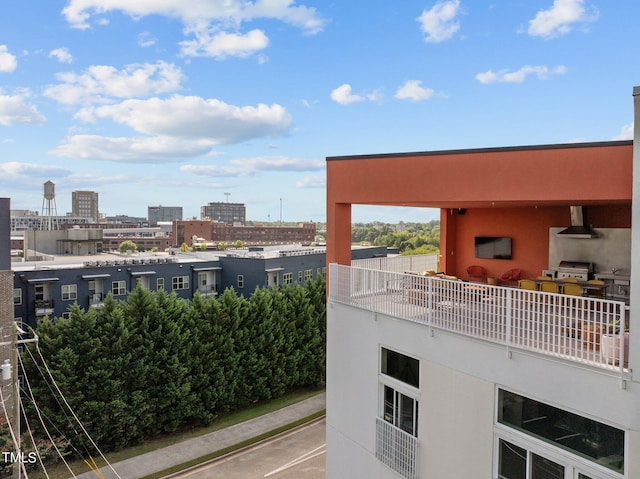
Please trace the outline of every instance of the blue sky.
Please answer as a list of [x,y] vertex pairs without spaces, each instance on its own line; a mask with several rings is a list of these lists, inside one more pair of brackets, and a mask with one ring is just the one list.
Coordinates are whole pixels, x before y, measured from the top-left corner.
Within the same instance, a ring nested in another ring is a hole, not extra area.
[[[248,220],[278,220],[291,221],[325,221],[325,160],[326,156],[632,139],[632,87],[640,84],[637,26],[640,2],[629,0],[388,1],[196,0],[2,0],[0,20],[0,196],[11,198],[12,209],[42,210],[43,182],[55,182],[57,214],[70,212],[72,190],[97,190],[102,213],[146,216],[149,205],[183,206],[185,218],[199,216],[200,206],[212,201],[245,202]],[[428,221],[437,217],[433,210],[355,207],[353,221]]]

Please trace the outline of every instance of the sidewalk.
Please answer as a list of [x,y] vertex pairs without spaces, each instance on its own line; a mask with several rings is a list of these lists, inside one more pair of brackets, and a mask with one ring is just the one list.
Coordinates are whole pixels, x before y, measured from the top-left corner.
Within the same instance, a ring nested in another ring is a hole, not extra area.
[[[122,479],[137,479],[204,456],[269,432],[297,421],[325,409],[326,399],[325,393],[321,393],[308,399],[273,412],[239,424],[148,453],[128,459],[111,465]],[[117,475],[108,467],[104,467],[100,470],[105,479],[117,479]],[[82,479],[95,479],[99,476],[92,472],[88,472],[75,477]]]

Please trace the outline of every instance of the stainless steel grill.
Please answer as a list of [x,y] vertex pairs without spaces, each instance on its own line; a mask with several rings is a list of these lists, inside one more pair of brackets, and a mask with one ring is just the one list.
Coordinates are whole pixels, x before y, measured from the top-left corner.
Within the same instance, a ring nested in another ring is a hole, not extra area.
[[586,281],[592,278],[593,274],[593,263],[588,262],[570,261],[564,261],[564,260],[559,263],[557,270],[557,278],[561,279],[566,278],[575,278],[582,281]]

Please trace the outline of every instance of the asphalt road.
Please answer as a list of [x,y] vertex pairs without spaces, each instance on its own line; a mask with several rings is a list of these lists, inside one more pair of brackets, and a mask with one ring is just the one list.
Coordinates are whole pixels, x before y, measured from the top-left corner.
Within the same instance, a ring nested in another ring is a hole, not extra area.
[[325,479],[325,419],[316,421],[261,443],[189,470],[179,475],[171,476],[183,479],[212,479],[216,478],[235,479]]

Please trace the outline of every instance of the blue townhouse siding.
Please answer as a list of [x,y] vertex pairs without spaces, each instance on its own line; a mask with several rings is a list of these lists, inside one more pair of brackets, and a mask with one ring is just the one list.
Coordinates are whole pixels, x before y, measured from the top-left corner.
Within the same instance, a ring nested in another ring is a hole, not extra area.
[[[257,288],[301,284],[310,279],[315,279],[326,274],[326,255],[324,251],[282,250],[263,254],[214,256],[209,260],[182,254],[161,259],[149,257],[143,259],[99,260],[87,261],[81,264],[60,264],[40,262],[36,265],[27,266],[21,263],[14,265],[14,317],[30,327],[35,327],[38,320],[45,317],[61,317],[68,313],[70,306],[77,302],[81,308],[100,307],[108,293],[112,293],[115,299],[126,299],[128,293],[135,289],[138,282],[151,291],[163,289],[185,299],[192,299],[197,291],[209,295],[218,295],[231,286],[237,294],[249,297]],[[386,256],[386,247],[373,247],[354,250],[353,259]]]

